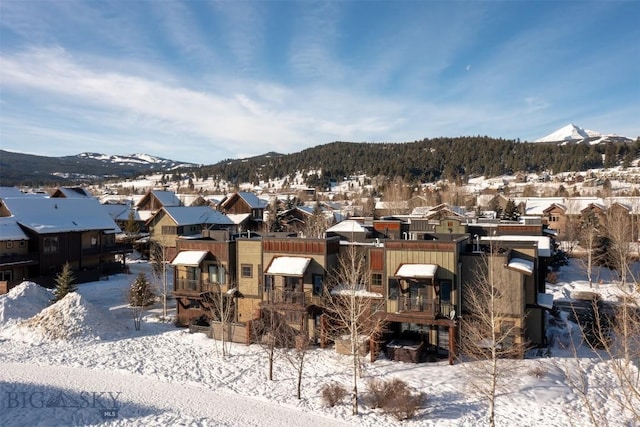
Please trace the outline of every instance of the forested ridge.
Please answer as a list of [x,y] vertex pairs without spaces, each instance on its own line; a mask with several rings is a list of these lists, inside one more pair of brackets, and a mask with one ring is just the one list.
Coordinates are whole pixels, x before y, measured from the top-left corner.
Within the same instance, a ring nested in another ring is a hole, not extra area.
[[336,142],[318,146],[287,155],[279,155],[274,153],[250,159],[225,161],[214,165],[201,167],[196,174],[227,180],[231,182],[254,182],[294,175],[296,171],[312,172],[322,170],[321,177],[311,173],[307,178],[308,186],[323,186],[331,180],[340,181],[346,176],[362,174],[372,177],[381,175],[399,177],[411,182],[432,182],[442,179],[464,181],[470,177],[483,175],[489,177],[520,172],[529,173],[548,171],[555,173],[567,171],[583,171],[591,168],[610,167],[621,163],[628,167],[640,154],[640,139],[631,144],[618,144],[592,145],[584,144],[522,143],[518,141],[482,136],[470,137],[425,139],[420,141],[404,143],[370,143]]

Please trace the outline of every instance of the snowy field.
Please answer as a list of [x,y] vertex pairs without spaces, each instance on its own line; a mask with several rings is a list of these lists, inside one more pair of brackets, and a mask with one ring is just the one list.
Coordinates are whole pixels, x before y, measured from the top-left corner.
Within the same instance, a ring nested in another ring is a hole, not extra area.
[[[380,359],[373,363],[366,360],[359,386],[363,402],[358,416],[352,416],[348,399],[334,408],[325,408],[318,390],[332,380],[350,388],[350,359],[331,350],[313,349],[305,366],[302,400],[295,397],[296,374],[294,369],[283,357],[276,359],[274,382],[267,379],[266,353],[260,346],[234,344],[229,355],[222,357],[219,344],[201,334],[191,334],[159,319],[159,305],[147,312],[140,331],[134,331],[132,318],[126,303],[126,290],[139,271],[149,272],[148,264],[142,262],[131,264],[132,274],[112,276],[109,280],[80,285],[77,294],[72,294],[54,305],[49,305],[50,292],[27,281],[0,299],[0,426],[122,425],[131,426],[317,426],[465,426],[486,425],[487,403],[474,390],[475,363],[459,363],[451,367],[447,363],[407,364]],[[581,399],[567,382],[565,372],[572,372],[577,362],[569,348],[563,348],[571,324],[552,327],[557,343],[544,357],[533,354],[525,360],[504,361],[506,379],[496,403],[496,424],[503,426],[551,426],[590,425]],[[366,404],[366,383],[373,378],[400,378],[427,396],[424,406],[415,418],[401,423]],[[578,351],[593,401],[606,426],[630,426],[634,423],[609,399],[615,384],[607,363],[599,360],[583,347]],[[576,263],[559,272],[559,283],[548,286],[555,298],[568,298],[573,291],[589,288]],[[617,293],[615,284],[603,272],[596,290],[612,300]]]

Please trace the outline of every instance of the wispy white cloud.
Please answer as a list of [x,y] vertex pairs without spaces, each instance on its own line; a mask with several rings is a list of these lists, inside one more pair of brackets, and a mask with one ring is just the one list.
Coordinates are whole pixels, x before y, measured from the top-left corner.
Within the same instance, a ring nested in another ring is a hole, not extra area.
[[[570,122],[605,132],[633,131],[639,110],[631,70],[638,70],[638,44],[573,48],[558,41],[579,39],[585,30],[565,23],[567,14],[541,14],[514,26],[493,2],[459,10],[447,20],[447,4],[424,2],[398,12],[384,3],[366,4],[378,14],[365,13],[360,3],[278,3],[282,11],[260,2],[198,3],[168,2],[86,3],[50,2],[37,11],[30,2],[3,2],[2,32],[22,41],[0,52],[1,128],[3,147],[46,144],[53,140],[65,154],[98,149],[119,155],[149,149],[154,155],[199,162],[275,151],[288,153],[336,140],[363,141],[409,141],[425,137],[485,134],[510,138],[534,139]],[[595,25],[604,6],[572,15],[576,22]],[[493,32],[506,25],[508,37],[495,37]],[[160,30],[142,25],[151,16]],[[620,40],[612,35],[606,42],[615,44]]]

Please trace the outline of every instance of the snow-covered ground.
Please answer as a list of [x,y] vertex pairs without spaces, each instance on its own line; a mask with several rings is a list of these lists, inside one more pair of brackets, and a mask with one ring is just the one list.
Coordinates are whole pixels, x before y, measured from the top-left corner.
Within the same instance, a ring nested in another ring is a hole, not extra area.
[[[283,357],[276,359],[274,381],[267,380],[266,354],[260,346],[232,345],[230,354],[223,358],[219,343],[200,334],[191,334],[159,319],[160,307],[155,305],[146,315],[140,332],[135,330],[125,297],[126,290],[139,271],[149,272],[148,264],[138,262],[131,265],[133,274],[112,276],[109,280],[79,285],[77,295],[70,295],[54,305],[49,305],[50,292],[31,283],[24,283],[0,299],[0,426],[117,425],[161,426],[176,425],[253,426],[375,426],[401,424],[393,418],[366,406],[366,383],[373,378],[400,378],[427,396],[424,407],[414,419],[401,423],[408,426],[470,426],[486,424],[486,402],[474,390],[477,363],[459,363],[451,367],[447,363],[407,364],[380,359],[373,363],[366,361],[359,387],[363,401],[359,416],[353,416],[348,401],[332,408],[325,408],[318,390],[332,380],[350,388],[350,359],[331,350],[315,349],[309,354],[304,373],[302,399],[295,397],[296,371]],[[565,372],[585,373],[599,416],[606,417],[608,426],[629,426],[634,425],[609,398],[615,383],[606,363],[591,356],[584,347],[577,362],[569,348],[553,347],[547,357],[535,356],[519,361],[502,361],[508,376],[496,403],[497,424],[504,426],[564,426],[589,424],[583,402],[566,379]],[[567,298],[571,292],[588,285],[577,264],[573,263],[559,272],[559,282],[548,287],[556,298]],[[608,298],[614,299],[616,286],[602,275],[603,283],[594,288]],[[575,365],[579,362],[583,368],[576,372]],[[564,327],[556,325],[556,334]]]

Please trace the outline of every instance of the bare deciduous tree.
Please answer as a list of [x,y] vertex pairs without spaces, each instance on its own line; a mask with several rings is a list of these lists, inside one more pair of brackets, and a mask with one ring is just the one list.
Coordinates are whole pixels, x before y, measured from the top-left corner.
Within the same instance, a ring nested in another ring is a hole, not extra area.
[[608,207],[606,218],[606,224],[604,224],[605,233],[609,239],[610,244],[608,252],[608,258],[612,267],[614,267],[618,273],[621,287],[625,288],[628,281],[633,285],[635,281],[633,277],[633,273],[631,269],[632,260],[631,255],[630,245],[632,238],[631,219],[629,214],[623,208]]
[[[564,374],[567,385],[579,396],[593,426],[607,425],[606,416],[601,406],[594,401],[597,397],[611,405],[616,405],[618,410],[627,417],[630,425],[640,425],[640,298],[636,293],[625,293],[611,313],[606,313],[598,302],[593,300],[593,321],[580,322],[579,317],[574,313],[579,322],[580,337],[572,337],[569,345],[575,359],[572,365],[560,367]],[[612,381],[613,385],[609,387],[600,387],[596,392],[589,384],[589,376],[605,376],[607,381]],[[581,358],[577,349],[585,344],[596,358]],[[603,369],[593,369],[593,364],[603,364]]]
[[[284,348],[293,347],[297,333],[293,328],[288,325],[283,317],[275,308],[273,303],[268,302],[261,307],[260,319],[252,321],[253,332],[259,344],[267,354],[268,368],[268,372],[267,377],[271,382],[274,378],[274,364],[277,354],[278,348]],[[306,332],[299,331],[301,334]]]
[[[205,294],[205,304],[209,305],[211,334],[215,344],[218,340],[221,342],[221,354],[224,359],[230,352],[230,338],[233,334],[233,326],[236,316],[236,309],[237,289],[229,286],[229,290],[225,290],[226,287],[218,284],[214,286],[214,289]],[[216,333],[216,325],[219,325],[220,333]]]
[[583,259],[590,288],[593,287],[593,268],[597,262],[594,258],[594,251],[600,232],[598,228],[600,224],[598,218],[593,212],[589,210],[583,214],[580,220],[579,235],[580,244],[585,252]]
[[351,398],[352,402],[352,411],[354,415],[358,414],[358,378],[360,374],[361,360],[361,354],[363,346],[384,320],[379,318],[378,313],[384,303],[383,296],[369,291],[370,274],[365,255],[360,248],[352,244],[339,258],[337,267],[332,273],[330,284],[325,296],[325,309],[331,336],[336,340],[347,340],[349,348],[349,354],[352,359],[353,383]]
[[307,355],[310,348],[310,343],[306,331],[301,331],[295,338],[295,344],[294,348],[286,350],[284,354],[286,359],[296,371],[297,376],[296,391],[297,399],[301,399],[302,387],[302,382],[305,363],[307,360]]
[[150,256],[152,267],[152,272],[156,282],[156,284],[161,301],[163,310],[162,313],[162,319],[166,322],[167,316],[167,306],[169,291],[167,277],[167,251],[166,247],[162,242],[156,241],[151,242]]
[[499,390],[505,385],[505,379],[514,367],[513,361],[506,362],[500,359],[522,357],[526,343],[518,342],[520,330],[517,324],[518,320],[508,314],[513,311],[508,308],[512,302],[509,293],[510,283],[502,277],[504,259],[500,256],[486,255],[476,268],[476,281],[465,286],[463,294],[463,312],[461,328],[461,354],[473,362],[465,365],[473,371],[471,378],[471,386],[488,401],[488,424],[493,427],[495,423],[495,405]]

